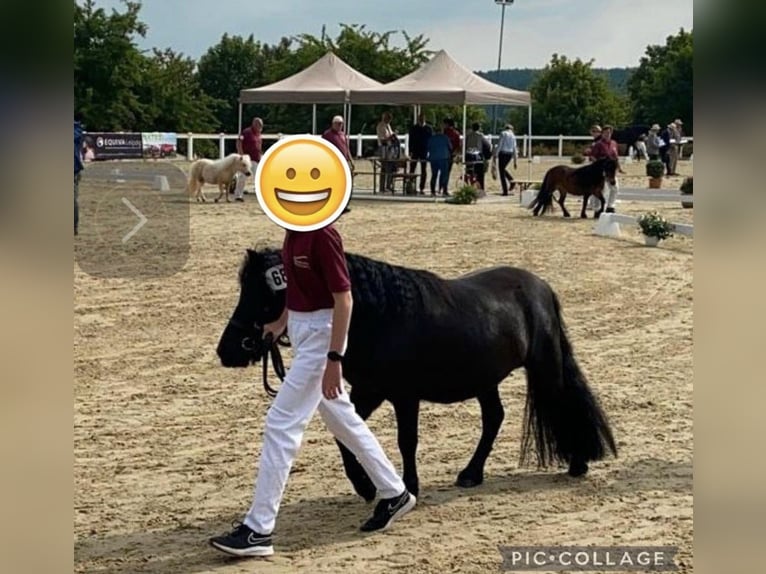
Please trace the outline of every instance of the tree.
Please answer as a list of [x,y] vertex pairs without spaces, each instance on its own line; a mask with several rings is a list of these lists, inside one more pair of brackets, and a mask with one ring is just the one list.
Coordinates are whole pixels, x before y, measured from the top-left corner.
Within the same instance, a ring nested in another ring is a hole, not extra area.
[[274,60],[284,56],[288,49],[282,51],[265,49],[263,45],[255,40],[252,34],[246,39],[239,36],[231,36],[224,34],[219,43],[211,47],[200,58],[197,70],[199,85],[206,94],[220,101],[216,114],[217,124],[215,129],[230,133],[236,133],[238,124],[238,100],[240,90],[265,84],[269,66]]
[[218,121],[214,113],[215,108],[223,107],[224,103],[212,97],[201,89],[195,70],[196,65],[194,60],[176,53],[170,49],[160,50],[154,49],[152,57],[146,59],[141,88],[139,89],[142,94],[141,100],[146,103],[144,107],[144,115],[139,125],[146,130],[189,132],[210,132],[218,127]]
[[[530,88],[533,101],[532,133],[549,135],[560,134],[587,133],[593,123],[620,125],[626,122],[629,117],[629,107],[625,99],[611,91],[605,77],[592,69],[593,60],[585,63],[578,58],[571,62],[566,56],[554,54],[549,64],[537,75]],[[527,110],[518,109],[512,111],[510,115],[514,122],[518,122],[518,133],[525,133],[527,124]]]
[[85,125],[91,130],[134,131],[209,131],[217,126],[213,112],[221,103],[201,90],[196,77],[194,60],[168,49],[162,50],[154,49],[150,55],[142,53],[133,41],[136,36],[144,36],[148,28],[139,19],[141,3],[124,0],[125,12],[114,10],[109,14],[102,8],[96,9],[94,0],[85,0],[82,6],[74,3],[74,84],[75,106],[83,115]]
[[684,121],[684,132],[690,136],[693,132],[693,35],[682,28],[677,35],[668,37],[664,46],[656,45],[648,46],[639,66],[628,82],[628,91],[633,104],[634,120],[638,123],[652,124],[656,122],[664,125],[678,117]]
[[83,114],[84,123],[92,129],[111,130],[132,130],[144,112],[145,103],[139,100],[132,87],[141,84],[144,65],[143,56],[132,41],[135,35],[145,36],[146,26],[138,20],[140,3],[125,1],[126,11],[119,14],[115,9],[108,16],[103,8],[95,9],[94,0],[86,0],[82,6],[74,2],[74,99],[76,108]]

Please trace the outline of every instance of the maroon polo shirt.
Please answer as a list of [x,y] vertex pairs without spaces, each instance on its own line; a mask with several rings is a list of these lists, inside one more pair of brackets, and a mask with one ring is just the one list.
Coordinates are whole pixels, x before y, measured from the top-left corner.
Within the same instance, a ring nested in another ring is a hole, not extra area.
[[332,224],[321,229],[307,232],[299,232],[287,230],[283,245],[282,256],[287,282],[286,305],[289,310],[307,312],[335,307],[332,293],[350,291],[351,284],[341,237]]
[[240,137],[242,144],[243,153],[249,155],[251,159],[256,162],[260,161],[262,153],[262,137],[260,133],[255,133],[251,126],[243,130]]
[[336,131],[329,127],[322,135],[325,140],[329,141],[339,149],[344,158],[348,160],[350,156],[347,139],[345,133]]
[[591,149],[591,157],[595,160],[607,157],[616,160],[619,158],[617,144],[613,139],[608,142],[604,139],[600,139],[594,143]]
[[462,143],[460,134],[455,128],[451,127],[444,128],[444,133],[448,138],[452,147],[452,151],[453,155],[460,152]]

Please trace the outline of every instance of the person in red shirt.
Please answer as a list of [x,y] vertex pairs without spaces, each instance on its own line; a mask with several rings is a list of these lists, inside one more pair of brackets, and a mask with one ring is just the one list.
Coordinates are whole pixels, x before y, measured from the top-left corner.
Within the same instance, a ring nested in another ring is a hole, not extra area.
[[361,527],[362,531],[382,530],[412,509],[416,502],[365,422],[357,413],[342,385],[342,361],[346,346],[352,306],[351,284],[341,237],[332,224],[318,230],[306,232],[287,231],[282,248],[282,260],[286,284],[286,305],[280,319],[264,327],[264,335],[271,334],[276,338],[287,329],[293,349],[293,362],[268,412],[264,433],[264,442],[251,506],[243,522],[228,534],[209,539],[213,547],[234,556],[265,556],[273,554],[271,535],[289,473],[302,441],[304,431],[317,409],[330,432],[355,455],[382,497],[371,516]]
[[[444,133],[450,141],[452,150],[452,154],[449,160],[447,172],[447,180],[451,174],[454,163],[454,158],[461,155],[462,151],[461,133],[455,128],[454,120],[447,118],[443,121]],[[449,195],[448,191],[445,195]]]
[[[590,151],[590,156],[593,161],[606,157],[613,159],[617,162],[619,173],[625,173],[620,166],[617,143],[611,139],[613,128],[609,125],[605,125],[601,132],[601,137],[594,142]],[[613,187],[607,180],[605,183],[609,190],[606,211],[608,213],[615,213],[614,207],[616,200],[619,187],[619,183],[615,177],[615,184]]]
[[[237,141],[237,153],[241,155],[246,154],[250,156],[253,167],[253,185],[255,185],[255,171],[262,156],[262,137],[263,123],[262,119],[258,117],[254,117],[249,127],[243,129]],[[235,200],[240,202],[244,201],[243,195],[247,178],[244,174],[238,173],[236,175]]]
[[[344,120],[342,116],[337,115],[333,117],[331,125],[322,135],[323,138],[331,142],[341,153],[348,163],[352,178],[355,169],[349,147],[348,137],[343,130]],[[348,213],[351,209],[347,206],[343,209],[343,213]],[[353,196],[353,191],[351,195]]]

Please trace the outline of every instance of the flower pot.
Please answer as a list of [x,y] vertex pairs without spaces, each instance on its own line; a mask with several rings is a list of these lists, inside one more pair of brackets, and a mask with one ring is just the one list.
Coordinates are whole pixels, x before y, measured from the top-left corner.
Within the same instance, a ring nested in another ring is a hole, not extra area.
[[646,245],[648,246],[655,247],[657,246],[659,242],[659,238],[654,236],[652,236],[644,235],[644,240]]
[[659,189],[661,188],[662,178],[656,178],[650,177],[649,180],[649,188],[654,189]]
[[693,208],[693,202],[687,202],[682,200],[682,207],[685,208]]

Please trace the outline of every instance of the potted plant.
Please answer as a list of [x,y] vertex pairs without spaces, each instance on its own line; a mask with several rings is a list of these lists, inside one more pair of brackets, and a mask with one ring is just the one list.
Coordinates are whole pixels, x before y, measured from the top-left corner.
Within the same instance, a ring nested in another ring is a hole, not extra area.
[[[688,176],[690,177],[685,178],[683,182],[680,187],[681,195],[693,195],[693,176]],[[693,202],[686,202],[682,201],[682,206],[685,208],[693,208]]]
[[658,189],[661,187],[662,180],[665,168],[664,164],[659,160],[649,160],[646,165],[646,174],[649,178],[649,188]]
[[657,211],[652,211],[641,215],[638,219],[638,225],[644,236],[646,245],[651,246],[656,246],[662,240],[672,237],[673,225],[662,217]]
[[479,194],[476,188],[472,185],[465,185],[452,194],[452,196],[444,202],[455,204],[468,204],[475,203],[478,198]]

